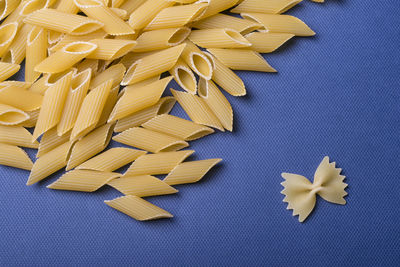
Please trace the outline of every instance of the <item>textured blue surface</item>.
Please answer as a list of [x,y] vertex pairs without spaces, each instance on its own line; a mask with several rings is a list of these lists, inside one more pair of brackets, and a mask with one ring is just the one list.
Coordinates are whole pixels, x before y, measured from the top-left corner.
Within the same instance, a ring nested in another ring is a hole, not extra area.
[[[399,47],[400,3],[396,1],[328,0],[322,5],[306,1],[290,12],[306,21],[318,34],[315,38],[296,38],[277,53],[266,56],[270,63],[279,70],[279,74],[240,73],[248,88],[248,96],[241,98],[229,97],[235,112],[235,132],[215,134],[191,143],[196,152],[195,159],[222,157],[225,161],[198,184],[178,186],[179,194],[172,196],[154,197],[149,200],[174,214],[175,219],[140,223],[106,206],[103,201],[121,195],[109,187],[92,194],[48,190],[45,186],[59,177],[61,172],[37,185],[25,187],[28,172],[0,166],[0,266],[30,265],[100,265],[205,265],[258,266],[262,265],[301,266],[313,265],[334,266],[366,265],[395,266],[400,264],[400,232],[399,228],[400,186],[400,90],[400,58]],[[347,205],[341,206],[328,203],[319,198],[314,213],[301,225],[287,209],[283,200],[280,172],[285,171],[294,172],[310,177],[324,155],[328,155],[342,167],[347,178],[348,190]],[[178,107],[172,113],[183,114]]]

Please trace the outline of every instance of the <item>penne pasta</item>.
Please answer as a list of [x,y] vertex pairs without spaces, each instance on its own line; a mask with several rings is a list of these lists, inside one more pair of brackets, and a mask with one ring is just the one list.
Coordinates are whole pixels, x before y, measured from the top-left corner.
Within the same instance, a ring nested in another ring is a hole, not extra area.
[[11,106],[4,104],[0,103],[0,125],[5,125],[9,126],[16,125],[20,124],[26,121],[30,118],[28,114],[21,110]]
[[33,140],[35,140],[41,135],[52,128],[58,124],[61,118],[62,112],[67,95],[70,87],[72,75],[72,71],[65,75],[53,85],[48,88],[45,93],[37,122],[35,129],[33,133]]
[[[121,1],[123,0],[114,0],[113,7],[118,7],[127,11],[128,14],[131,14],[145,2],[147,1],[145,0],[124,0],[123,2]],[[120,4],[121,2],[122,2],[122,4]]]
[[133,195],[139,197],[145,197],[161,195],[173,194],[179,191],[164,182],[153,176],[149,175],[142,175],[140,176],[136,176],[122,177],[109,181],[107,184],[117,190],[126,195]]
[[188,146],[188,143],[180,139],[153,131],[146,129],[138,127],[134,127],[127,130],[113,137],[113,140],[120,143],[148,151],[153,153],[174,151],[179,150]]
[[72,140],[76,140],[79,138],[84,136],[95,128],[99,120],[106,102],[108,96],[110,92],[113,81],[111,79],[98,86],[88,93],[88,94],[84,99],[80,109],[79,113],[72,131],[70,139]]
[[208,127],[174,116],[166,114],[162,114],[157,116],[143,124],[142,127],[154,131],[167,134],[181,139],[186,141],[190,141],[198,139],[210,134],[214,132],[214,130]]
[[136,40],[137,44],[132,51],[137,52],[145,52],[157,50],[164,49],[178,45],[184,41],[188,37],[190,33],[190,29],[186,27],[182,27],[178,28],[174,28],[162,29],[151,31],[143,32]]
[[21,1],[19,0],[3,0],[1,5],[0,6],[0,20],[2,20],[5,18],[10,14],[17,8]]
[[51,48],[52,48],[61,40],[65,37],[65,34],[63,33],[50,30],[47,30],[47,40],[50,47],[49,48],[50,51],[52,51]]
[[196,94],[197,90],[197,81],[195,76],[193,72],[190,68],[183,60],[179,59],[174,67],[169,71],[172,76],[173,76],[175,81],[186,91],[193,94]]
[[263,14],[257,13],[242,13],[241,16],[246,19],[257,22],[264,26],[262,30],[272,33],[288,33],[293,34],[297,36],[312,36],[316,33],[311,29],[302,21],[294,16],[286,15]]
[[20,67],[21,66],[17,64],[0,62],[0,82],[1,82],[7,79],[19,71]]
[[15,37],[17,33],[18,27],[18,23],[16,22],[11,22],[13,23],[5,24],[3,23],[0,27],[0,57],[1,57],[6,53],[8,49]]
[[233,111],[231,106],[229,102],[226,98],[212,81],[208,80],[200,79],[198,86],[199,90],[198,94],[212,111],[226,130],[232,131],[233,127]]
[[108,68],[95,76],[91,81],[89,88],[89,90],[91,90],[95,88],[101,84],[112,79],[113,81],[112,86],[113,88],[118,85],[119,85],[123,78],[125,73],[126,69],[123,64],[117,64]]
[[207,5],[206,3],[193,3],[195,4],[173,6],[162,9],[154,18],[144,29],[146,31],[169,28],[181,27],[196,19],[206,9]]
[[10,46],[8,47],[8,51],[4,54],[3,55],[1,61],[16,64],[21,64],[25,57],[26,53],[27,37],[33,26],[29,25],[22,25],[24,26],[20,27]]
[[197,182],[202,179],[207,172],[218,163],[223,159],[212,159],[193,161],[185,162],[178,165],[173,169],[163,181],[170,185],[193,183]]
[[114,13],[120,18],[124,21],[128,19],[129,17],[127,11],[123,9],[112,7],[109,9]]
[[214,15],[220,12],[230,8],[237,4],[239,0],[203,0],[203,2],[207,3],[207,7],[203,13],[196,19],[199,20],[200,20]]
[[118,100],[119,96],[119,92],[120,86],[118,85],[112,89],[111,90],[106,100],[106,102],[103,109],[98,122],[96,125],[96,128],[104,124],[106,124],[115,105]]
[[311,0],[311,1],[319,3],[324,3],[324,0]]
[[86,70],[75,75],[73,75],[70,88],[68,94],[66,98],[64,107],[62,113],[61,118],[57,126],[57,132],[58,136],[62,136],[73,128],[78,117],[79,112],[83,102],[87,94],[90,82],[92,69],[88,68]]
[[0,165],[4,165],[13,167],[27,170],[31,170],[33,165],[32,161],[31,160],[24,150],[16,146],[8,144],[0,143]]
[[259,32],[254,32],[245,36],[248,41],[252,43],[251,49],[257,52],[262,53],[269,53],[273,52],[293,37],[294,37],[294,35],[289,33],[279,33]]
[[0,143],[5,144],[9,144],[9,145],[25,147],[32,148],[38,148],[39,144],[37,141],[31,142],[32,136],[28,130],[21,126],[6,126],[0,125]]
[[107,205],[135,219],[141,221],[153,220],[157,219],[166,218],[172,218],[173,215],[166,211],[162,209],[139,197],[131,195],[129,195],[110,200],[104,201]]
[[114,129],[115,132],[121,132],[130,128],[139,126],[150,119],[157,115],[169,113],[177,101],[172,97],[168,96],[162,98],[154,105],[134,113],[117,121],[116,125]]
[[36,125],[37,121],[40,111],[40,109],[37,109],[37,110],[26,112],[27,115],[28,113],[29,119],[26,120],[19,124],[17,125],[20,126],[30,128],[30,127],[34,127]]
[[[111,7],[116,8],[118,8],[126,2],[131,2],[131,1],[121,0],[111,0]],[[132,1],[133,2],[138,2],[136,1]],[[131,13],[130,11],[129,13]]]
[[84,71],[88,69],[92,70],[91,71],[91,77],[92,77],[96,74],[98,67],[98,62],[100,61],[92,59],[87,59],[87,58],[85,59],[76,65],[77,72],[79,73]]
[[73,170],[68,172],[61,176],[58,180],[51,184],[46,187],[50,189],[61,190],[79,191],[86,192],[93,192],[97,190],[109,182],[121,175],[119,173],[107,172],[96,171],[90,170]]
[[79,8],[75,5],[73,0],[60,0],[55,8],[55,9],[63,12],[72,14],[76,14],[79,12]]
[[113,124],[106,124],[96,129],[78,141],[73,148],[66,169],[67,171],[81,164],[92,157],[105,149],[110,141],[112,136]]
[[178,91],[171,89],[173,95],[193,122],[215,128],[221,131],[225,131],[219,120],[208,106],[203,99],[196,95],[193,95],[189,93]]
[[225,28],[227,27],[236,31],[240,32],[241,34],[245,34],[253,31],[258,29],[263,26],[258,23],[243,19],[220,13],[222,14],[217,14],[198,21],[192,24],[192,27],[199,29],[206,29]]
[[109,60],[114,60],[123,56],[132,50],[136,44],[136,41],[130,40],[107,39],[96,39],[89,41],[92,43],[98,47],[93,52],[86,57],[92,59]]
[[129,20],[129,25],[135,30],[137,30],[145,28],[160,11],[174,4],[174,2],[169,0],[148,0],[143,2],[140,6],[136,7],[134,11],[131,14]]
[[207,58],[197,46],[187,39],[185,42],[186,46],[183,52],[182,53],[182,58],[190,67],[193,71],[201,77],[205,79],[211,79],[213,70],[212,62]]
[[161,97],[168,83],[172,80],[172,76],[159,80],[158,80],[147,85],[141,86],[136,87],[135,85],[129,86],[125,88],[125,92],[116,104],[107,122],[112,122],[118,120],[127,116],[156,104]]
[[71,148],[74,142],[68,141],[63,144],[59,146],[48,152],[36,160],[36,161],[33,165],[30,175],[26,184],[28,186],[36,183],[44,179],[59,170],[66,166],[69,154],[70,154]]
[[68,34],[75,35],[83,35],[88,34],[97,30],[103,27],[105,25],[101,22],[84,16],[62,12],[54,9],[45,8],[36,11],[28,15],[24,20],[25,23],[42,27],[51,30]]
[[43,74],[41,78],[40,78],[35,82],[32,85],[29,89],[29,91],[30,91],[44,95],[47,90],[50,86],[52,86],[58,81],[71,73],[74,75],[76,74],[76,68],[71,68],[73,69],[68,69],[65,71],[59,73],[55,73],[51,74],[49,73]]
[[271,72],[276,72],[276,70],[268,64],[268,62],[258,53],[254,51],[245,49],[229,49],[213,48],[209,48],[208,51],[212,54],[225,65],[230,68],[234,70],[246,70],[250,71]]
[[[37,93],[27,90],[23,87],[13,85],[9,85],[2,88],[0,86],[0,103],[9,105],[26,112],[35,110],[40,108],[43,100],[43,96]],[[28,100],[30,101],[24,101],[24,99]]]
[[45,59],[47,56],[47,48],[48,44],[47,35],[47,31],[39,27],[35,26],[30,32],[27,37],[26,55],[25,66],[25,81],[29,82],[33,82],[37,80],[41,74],[41,73],[34,70],[35,66]]
[[229,12],[235,13],[250,12],[259,13],[274,14],[278,14],[283,13],[290,9],[302,1],[303,0],[245,0]]
[[101,1],[99,0],[74,0],[75,5],[89,17],[99,21],[104,24],[103,29],[106,32],[111,35],[121,35],[134,34],[135,32],[131,27],[116,14]]
[[69,44],[65,46],[61,49],[52,54],[44,60],[35,66],[34,70],[39,72],[48,73],[56,73],[64,71],[70,68],[75,64],[90,54],[94,52],[98,45],[88,42],[75,42]]
[[69,141],[70,137],[70,131],[61,136],[58,135],[56,126],[55,128],[54,126],[53,128],[44,133],[41,139],[36,157],[37,158],[38,158],[59,146]]
[[124,174],[123,176],[155,175],[167,174],[175,168],[179,164],[192,154],[194,153],[194,150],[181,150],[183,151],[163,152],[152,154],[148,154],[141,156],[135,160]]
[[190,40],[197,45],[204,48],[241,48],[250,47],[252,44],[237,31],[231,29],[221,28],[218,29],[210,29],[198,30],[192,31],[189,37]]
[[[21,19],[34,12],[38,10],[51,7],[54,4],[55,0],[27,0],[24,5],[19,14],[22,18]],[[19,23],[22,21],[18,21]]]
[[103,39],[105,38],[109,35],[101,29],[100,29],[93,32],[83,35],[64,35],[64,37],[55,45],[50,48],[51,52],[54,52],[61,49],[67,45],[71,43],[77,42],[81,41],[88,42],[94,39]]

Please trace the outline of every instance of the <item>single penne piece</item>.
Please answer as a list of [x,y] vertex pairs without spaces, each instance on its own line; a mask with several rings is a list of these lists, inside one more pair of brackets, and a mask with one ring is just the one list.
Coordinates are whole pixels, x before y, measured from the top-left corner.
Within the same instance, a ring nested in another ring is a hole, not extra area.
[[11,44],[15,37],[17,33],[18,27],[18,23],[16,22],[11,22],[13,23],[6,24],[2,24],[0,27],[0,57],[2,57],[7,51],[7,50]]
[[146,31],[169,28],[181,27],[196,19],[202,12],[206,9],[207,5],[206,3],[193,3],[195,4],[173,6],[162,9],[154,18],[144,29]]
[[110,200],[104,201],[107,205],[135,219],[141,221],[145,221],[166,218],[172,218],[173,215],[166,211],[139,197],[131,195],[129,195]]
[[83,35],[88,34],[97,30],[105,25],[101,22],[84,16],[66,13],[53,9],[45,8],[36,11],[28,15],[24,20],[25,23],[34,25],[42,27],[51,30],[73,35]]
[[260,23],[263,27],[261,30],[272,33],[288,33],[293,34],[297,36],[314,36],[315,32],[311,29],[302,21],[294,16],[286,15],[263,14],[259,13],[241,13],[241,16],[246,19]]
[[26,51],[27,37],[33,26],[29,25],[22,25],[24,26],[20,27],[10,46],[8,48],[7,52],[3,55],[1,60],[4,62],[7,62],[15,64],[21,64],[25,57],[26,53]]
[[26,121],[30,118],[28,114],[21,110],[11,106],[4,104],[0,103],[0,125],[8,125],[6,126],[18,125]]
[[183,151],[163,152],[152,154],[147,154],[140,157],[135,160],[124,174],[124,176],[152,175],[158,175],[167,174],[188,157],[194,153],[194,150],[181,150]]
[[149,175],[142,175],[140,176],[133,176],[121,177],[110,181],[106,184],[114,188],[122,193],[126,195],[133,195],[139,197],[145,197],[161,195],[173,194],[179,191],[159,179],[153,176]]
[[73,148],[66,169],[67,171],[81,164],[92,157],[105,149],[109,143],[111,139],[113,130],[113,124],[106,124],[96,129],[78,141]]
[[48,88],[45,93],[39,115],[35,129],[33,135],[33,140],[35,140],[41,135],[52,128],[58,124],[61,118],[62,112],[67,95],[70,87],[72,75],[72,71],[64,76],[53,85]]
[[65,103],[60,121],[57,126],[57,132],[59,136],[62,136],[73,128],[78,117],[79,112],[83,102],[87,94],[90,82],[92,70],[89,68],[75,75],[73,75],[70,88],[68,94],[66,98]]
[[35,26],[30,32],[27,37],[26,55],[25,66],[25,81],[29,82],[33,82],[37,80],[42,73],[34,71],[34,67],[42,61],[47,57],[47,46],[48,48],[47,32],[45,29]]
[[19,71],[20,67],[21,66],[17,64],[0,62],[0,82],[1,82],[7,79]]
[[38,10],[46,8],[50,8],[56,1],[57,0],[27,0],[24,5],[19,14],[22,18],[20,19],[22,19],[28,15]]
[[93,192],[97,190],[106,184],[114,179],[118,178],[121,175],[118,173],[108,172],[89,170],[73,170],[66,173],[53,183],[47,186],[48,189],[63,190],[77,191],[88,192]]
[[193,94],[196,94],[197,90],[197,81],[195,76],[193,72],[190,68],[183,60],[179,59],[175,66],[170,70],[169,71],[172,76],[173,76],[175,81],[186,91]]
[[104,5],[104,2],[97,0],[74,0],[75,5],[90,18],[92,18],[101,22],[104,24],[103,29],[106,32],[111,35],[121,35],[134,34],[135,32],[130,26],[115,13],[111,9]]
[[25,89],[29,89],[32,85],[32,83],[31,82],[19,81],[8,80],[6,81],[0,82],[0,88],[9,87],[7,86],[19,87]]
[[194,161],[184,162],[176,166],[168,175],[163,181],[170,185],[193,183],[197,182],[202,179],[207,172],[218,163],[223,159],[216,158],[218,159],[211,159]]
[[106,100],[106,102],[103,109],[98,122],[96,125],[96,128],[102,125],[106,124],[115,105],[119,98],[119,92],[120,86],[118,85],[116,86],[110,90],[110,92]]
[[12,145],[8,144],[0,143],[0,165],[4,165],[13,167],[27,170],[31,170],[33,166],[33,164],[31,160],[25,151],[17,146]]
[[274,14],[278,14],[283,13],[290,9],[302,1],[303,0],[243,0],[239,5],[229,11],[233,13],[252,12],[257,13]]
[[130,128],[139,126],[150,119],[157,115],[162,114],[169,113],[177,101],[172,97],[168,96],[162,98],[154,105],[134,113],[117,121],[116,125],[114,129],[115,132],[121,132],[126,130]]
[[86,58],[75,66],[77,70],[77,74],[78,73],[82,72],[88,69],[92,70],[91,71],[91,77],[95,76],[96,72],[97,72],[98,66],[99,61],[97,60],[92,59],[88,59]]
[[225,65],[231,69],[236,70],[261,71],[259,72],[278,72],[274,68],[270,66],[266,60],[258,53],[254,51],[246,49],[230,49],[212,48],[206,49]]
[[76,140],[79,138],[84,136],[95,128],[99,120],[106,102],[108,96],[110,92],[113,81],[112,79],[107,81],[90,91],[84,99],[80,109],[79,113],[72,131],[70,139],[72,140]]
[[22,110],[26,112],[35,110],[40,108],[42,104],[43,99],[42,95],[25,89],[25,88],[13,85],[9,85],[2,88],[0,86],[0,103],[6,104]]
[[118,17],[125,21],[126,20],[129,18],[127,11],[123,9],[112,7],[111,6],[110,10],[115,13]]
[[19,124],[17,125],[20,126],[30,128],[35,126],[37,122],[38,117],[40,112],[40,109],[37,109],[37,110],[26,112],[28,114],[29,118],[29,119],[26,120]]
[[73,0],[60,0],[56,6],[55,9],[63,12],[72,14],[76,14],[79,12],[79,8],[75,5]]
[[70,137],[70,131],[61,136],[58,135],[56,126],[55,128],[54,126],[53,128],[44,133],[41,139],[36,157],[37,158],[38,158],[59,146],[69,141]]
[[125,88],[125,92],[116,104],[107,122],[112,122],[118,120],[127,116],[156,104],[161,97],[168,83],[172,80],[172,76],[165,78],[143,86],[135,87],[135,85],[130,86]]
[[0,20],[2,20],[8,16],[10,14],[17,8],[21,1],[19,0],[4,0],[0,7]]
[[136,40],[137,44],[132,51],[137,52],[145,52],[157,50],[164,49],[175,46],[181,43],[189,36],[190,32],[190,28],[184,27],[180,27],[178,28],[174,28],[162,29],[151,31],[143,32]]
[[130,163],[146,153],[145,151],[121,147],[116,147],[108,150],[92,158],[87,161],[76,167],[76,169],[101,171],[110,172],[114,171]]
[[130,40],[108,39],[96,39],[89,41],[96,45],[97,47],[94,52],[86,57],[92,59],[109,60],[114,60],[123,56],[132,50],[136,44],[136,41]]
[[82,41],[88,42],[94,39],[103,39],[109,35],[101,29],[100,29],[93,32],[83,35],[64,35],[64,37],[55,45],[50,48],[51,51],[54,52],[61,49],[65,46],[71,43]]
[[54,46],[61,40],[65,37],[65,34],[63,33],[50,30],[47,30],[47,37],[48,43],[50,47],[49,46],[50,51],[53,46]]
[[186,40],[184,44],[186,44],[186,46],[182,53],[182,58],[194,72],[204,79],[211,79],[213,70],[213,66],[209,59],[205,56],[199,48],[189,40]]
[[189,93],[178,91],[171,89],[172,94],[182,107],[193,122],[215,128],[219,129],[221,131],[225,131],[219,120],[208,106],[203,99],[196,95],[193,95]]
[[279,33],[259,32],[254,32],[250,33],[245,36],[248,41],[252,43],[251,49],[257,52],[262,53],[269,53],[273,52],[293,37],[294,37],[294,34],[286,33]]
[[50,151],[45,154],[36,160],[33,166],[29,177],[26,185],[31,185],[36,183],[44,179],[62,168],[66,166],[69,154],[70,154],[71,148],[74,142],[68,141],[66,143],[62,144]]
[[241,33],[241,34],[245,34],[253,31],[258,29],[263,26],[258,23],[251,21],[224,14],[217,14],[210,17],[203,19],[192,24],[192,27],[199,29],[207,29],[224,28],[228,27],[229,28],[237,31]]
[[134,127],[123,132],[113,137],[113,140],[120,143],[148,151],[154,153],[174,151],[179,150],[188,146],[188,143],[180,139],[153,131],[139,127]]
[[0,125],[0,143],[12,145],[17,146],[32,148],[38,148],[39,144],[37,141],[31,142],[32,136],[30,132],[23,127],[21,126],[6,126]]
[[215,115],[226,130],[232,131],[233,127],[233,111],[231,106],[229,102],[226,98],[212,81],[208,80],[200,79],[198,87],[199,95],[205,102]]
[[319,3],[324,3],[324,0],[311,0],[311,1]]
[[189,37],[190,40],[197,45],[204,48],[241,48],[250,47],[251,43],[242,36],[238,31],[230,29],[224,28],[218,28],[216,29],[212,29],[196,30],[192,31]]
[[135,9],[131,14],[129,20],[129,25],[135,30],[137,30],[145,28],[160,11],[174,4],[174,1],[166,0],[147,0],[137,7]]
[[232,7],[237,4],[239,0],[201,0],[199,1],[207,3],[207,7],[205,10],[200,16],[196,18],[196,20],[200,20],[214,15],[219,13]]
[[91,81],[89,88],[89,90],[91,90],[95,88],[101,84],[111,79],[113,80],[112,88],[113,88],[117,85],[119,85],[123,78],[126,71],[126,69],[123,64],[117,64],[111,66],[95,76]]
[[120,59],[119,63],[123,64],[126,68],[128,68],[134,63],[140,59],[158,52],[161,52],[159,51],[151,51],[147,52],[143,52],[139,53],[134,52],[130,52],[124,56]]
[[142,127],[150,130],[155,131],[173,136],[181,139],[186,141],[190,141],[198,139],[210,134],[214,132],[214,130],[208,127],[174,116],[166,114],[162,114],[157,116],[143,124]]

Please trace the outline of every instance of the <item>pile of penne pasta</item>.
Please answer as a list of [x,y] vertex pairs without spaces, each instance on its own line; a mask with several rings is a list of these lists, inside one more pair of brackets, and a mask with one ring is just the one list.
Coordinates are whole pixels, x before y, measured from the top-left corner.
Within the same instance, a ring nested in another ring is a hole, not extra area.
[[[62,168],[68,171],[47,188],[92,192],[107,184],[125,195],[105,203],[110,206],[138,220],[146,220],[171,217],[170,213],[141,198],[143,197],[176,193],[172,185],[198,182],[220,159],[185,161],[194,151],[181,149],[189,146],[188,142],[213,133],[215,129],[233,131],[233,112],[230,104],[220,88],[234,96],[246,95],[245,85],[233,70],[276,72],[259,53],[271,53],[294,36],[311,36],[315,34],[308,26],[296,17],[282,14],[302,0],[50,0],[1,0],[0,15],[0,115],[0,164],[30,170],[27,186],[39,182]],[[168,115],[177,100],[191,120]],[[20,65],[25,59],[25,82],[6,80],[19,71]],[[171,89],[172,97],[162,95],[173,78],[183,90]],[[38,149],[34,164],[21,147]],[[118,143],[137,148],[116,147],[105,150],[112,139]],[[129,169],[123,174],[115,171],[131,162]],[[163,181],[153,175],[166,175]],[[33,128],[33,134],[25,128]]]

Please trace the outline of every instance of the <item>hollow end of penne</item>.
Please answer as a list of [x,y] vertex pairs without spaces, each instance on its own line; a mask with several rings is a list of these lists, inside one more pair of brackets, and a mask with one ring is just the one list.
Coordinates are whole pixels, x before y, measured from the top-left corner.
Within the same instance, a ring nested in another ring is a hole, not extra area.
[[2,104],[0,102],[0,124],[3,125],[16,125],[28,120],[30,117],[27,113],[23,112],[23,111],[8,105]]
[[213,66],[211,62],[209,60],[204,54],[196,52],[192,52],[190,55],[190,62],[193,69],[197,74],[205,79],[209,80],[212,78]]
[[18,28],[18,24],[17,22],[13,22],[8,24],[2,25],[0,27],[0,58],[5,53],[15,37],[17,33]]
[[197,81],[195,76],[191,69],[183,62],[178,62],[178,64],[170,71],[173,76],[175,80],[183,89],[192,94],[196,94],[197,90]]
[[212,29],[196,30],[192,31],[189,37],[190,40],[197,45],[204,48],[243,48],[250,47],[252,44],[241,35],[241,33],[235,30],[227,28],[221,28],[219,29]]

